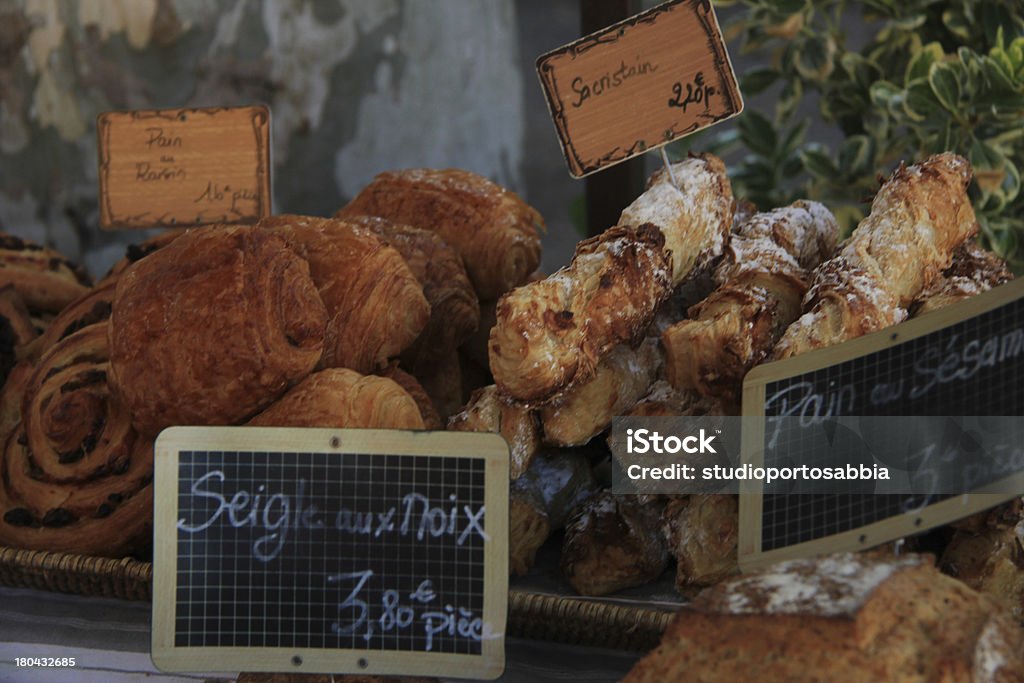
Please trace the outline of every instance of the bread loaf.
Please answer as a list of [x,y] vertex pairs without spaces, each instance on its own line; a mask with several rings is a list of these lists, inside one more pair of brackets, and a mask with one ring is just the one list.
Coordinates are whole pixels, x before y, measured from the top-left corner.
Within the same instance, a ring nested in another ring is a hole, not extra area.
[[790,561],[722,583],[704,592],[668,626],[660,645],[637,664],[623,680],[629,683],[680,681],[720,683],[748,680],[753,676],[765,683],[792,683],[838,681],[849,683],[876,683],[880,681],[989,683],[1019,681],[1024,670],[1024,633],[992,600],[941,574],[918,555],[886,560],[846,554],[814,559]]

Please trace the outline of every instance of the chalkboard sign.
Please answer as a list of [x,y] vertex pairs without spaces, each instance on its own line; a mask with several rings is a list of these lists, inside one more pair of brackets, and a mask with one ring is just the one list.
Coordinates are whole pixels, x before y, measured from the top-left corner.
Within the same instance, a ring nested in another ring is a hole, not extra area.
[[[744,425],[743,440],[744,461],[766,464],[776,453],[800,464],[813,464],[816,453],[801,449],[800,424],[817,425],[834,416],[1024,416],[1024,280],[1017,280],[973,298],[843,344],[754,368],[744,380],[743,404]],[[1024,463],[1017,471],[964,494],[887,495],[850,493],[805,495],[766,494],[762,485],[752,480],[741,487],[739,556],[742,568],[755,567],[778,560],[827,552],[866,548],[952,521],[1024,493]]]
[[507,606],[508,448],[497,434],[237,427],[172,427],[157,439],[155,487],[153,661],[167,671],[241,671],[444,675],[494,679],[504,670],[504,634]]

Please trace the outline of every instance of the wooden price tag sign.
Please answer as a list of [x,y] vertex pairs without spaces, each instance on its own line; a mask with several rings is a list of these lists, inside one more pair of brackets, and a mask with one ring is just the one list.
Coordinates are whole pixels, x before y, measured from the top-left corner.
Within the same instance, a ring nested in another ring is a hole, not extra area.
[[539,57],[537,69],[571,174],[580,178],[663,145],[742,112],[743,102],[710,0],[672,0]]
[[101,113],[98,118],[100,226],[104,229],[185,227],[213,223],[253,223],[271,213],[269,122],[269,110],[263,106],[227,108],[150,110]]
[[[743,460],[757,466],[770,465],[772,457],[784,458],[788,465],[814,463],[814,442],[801,436],[835,416],[1024,416],[1024,279],[1019,279],[968,300],[842,344],[754,368],[744,380],[743,411],[745,426],[743,433]],[[859,494],[765,494],[760,483],[752,480],[741,487],[739,547],[740,566],[747,569],[786,559],[825,553],[864,549],[953,521],[1024,493],[1024,455],[1019,442],[1007,443],[997,459],[965,449],[971,444],[957,438],[955,448],[939,444],[949,440],[940,427],[914,446],[908,481],[924,483],[910,488],[917,492],[952,474],[970,471],[972,477],[954,488],[964,493]],[[1023,417],[998,417],[989,421],[1011,426],[1019,433]],[[784,422],[786,433],[779,435],[778,428]],[[956,462],[967,467],[951,469]]]
[[504,637],[508,600],[508,447],[498,435],[468,433],[237,427],[175,427],[164,431],[156,441],[152,658],[157,667],[169,671],[236,671],[390,674],[496,678],[504,670]]

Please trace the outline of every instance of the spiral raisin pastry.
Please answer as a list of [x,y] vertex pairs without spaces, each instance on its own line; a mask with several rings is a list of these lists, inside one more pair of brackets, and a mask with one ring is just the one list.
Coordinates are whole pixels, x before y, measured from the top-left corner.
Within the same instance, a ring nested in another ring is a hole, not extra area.
[[525,282],[540,263],[541,244],[538,229],[543,230],[544,225],[539,213],[513,193],[478,175],[465,170],[408,169],[380,174],[338,213],[342,215],[372,215],[435,232],[461,255],[480,300],[495,299],[505,292]]
[[476,330],[480,320],[480,309],[477,297],[458,253],[435,233],[371,216],[348,216],[347,221],[370,232],[400,253],[423,289],[423,294],[430,306],[430,316],[426,325],[413,344],[402,353],[403,366],[416,370],[427,366],[448,351],[457,347]]
[[264,219],[260,224],[283,237],[291,248],[309,263],[310,274],[323,300],[328,316],[323,355],[318,368],[345,367],[363,374],[369,374],[384,367],[414,342],[426,325],[430,315],[430,306],[423,294],[423,288],[398,251],[383,242],[369,231],[345,220],[281,214]]
[[152,437],[170,425],[219,425],[240,423],[268,405],[314,368],[323,350],[326,313],[305,261],[292,251],[281,237],[263,228],[215,226],[189,231],[168,245],[126,269],[117,282],[110,324],[112,383],[129,408],[136,430]]
[[92,282],[85,270],[68,260],[65,256],[54,250],[9,234],[0,233],[0,287],[12,284],[21,296],[28,309],[34,314],[56,314],[71,302],[88,292]]
[[150,540],[152,496],[152,441],[139,436],[133,428],[126,404],[110,389],[106,322],[85,327],[61,340],[42,355],[26,382],[20,422],[6,440],[0,461],[0,544],[21,548],[117,557],[142,549]]
[[331,427],[338,428],[419,429],[425,428],[418,406],[405,390],[395,382],[385,377],[365,376],[345,368],[331,368],[316,372],[303,380],[277,401],[251,420],[248,425],[257,426]]

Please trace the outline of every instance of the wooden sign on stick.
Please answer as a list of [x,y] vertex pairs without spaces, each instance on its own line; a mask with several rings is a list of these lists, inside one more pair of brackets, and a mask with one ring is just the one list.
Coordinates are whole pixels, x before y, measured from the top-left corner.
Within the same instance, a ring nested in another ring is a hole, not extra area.
[[105,229],[164,228],[184,227],[214,223],[237,224],[253,223],[271,213],[269,111],[265,106],[199,109],[147,110],[102,113],[98,117],[100,226]]
[[544,55],[537,60],[537,69],[571,174],[579,178],[638,155],[740,113],[744,105],[710,0],[671,0]]
[[508,447],[499,435],[470,433],[239,427],[175,427],[164,431],[156,441],[152,658],[157,667],[170,671],[240,671],[425,675],[494,678],[503,672],[508,589]]
[[[835,417],[887,418],[900,428],[917,433],[920,423],[928,427],[906,452],[913,469],[907,472],[912,493],[867,493],[805,494],[765,493],[763,483],[751,479],[740,488],[739,562],[746,569],[797,557],[867,548],[938,526],[1024,494],[1024,455],[1019,438],[1024,424],[1024,281],[1019,279],[968,300],[842,344],[754,368],[745,378],[743,394],[743,460],[754,465],[813,465],[822,452],[807,435]],[[991,450],[979,452],[977,436],[967,431],[946,433],[947,426],[967,415],[1001,426]],[[898,440],[875,434],[876,458]],[[964,475],[955,486],[933,491],[940,482],[959,475]]]

